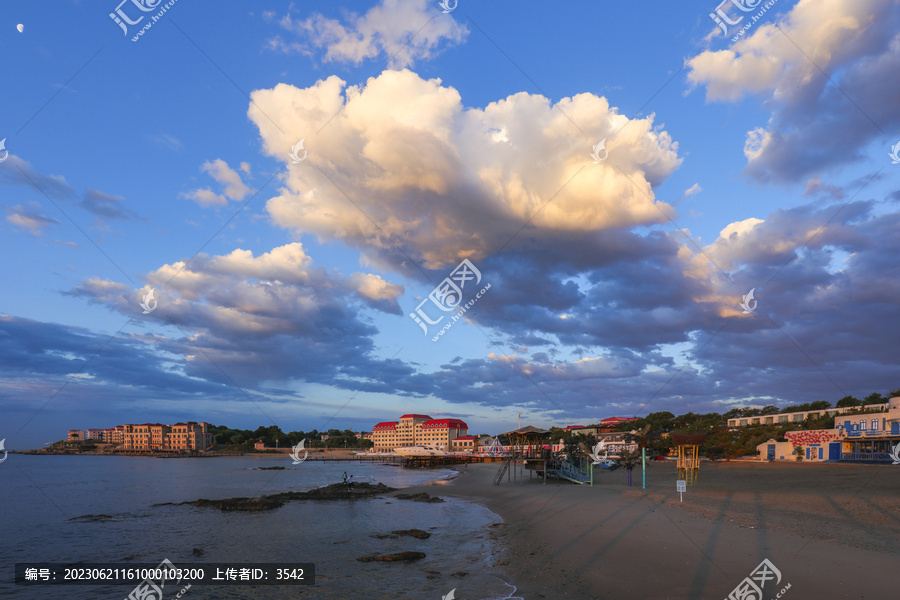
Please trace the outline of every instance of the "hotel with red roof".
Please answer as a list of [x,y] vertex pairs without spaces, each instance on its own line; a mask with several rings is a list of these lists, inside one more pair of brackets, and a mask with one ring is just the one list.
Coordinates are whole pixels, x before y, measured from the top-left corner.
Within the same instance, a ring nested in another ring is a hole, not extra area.
[[453,418],[434,419],[424,414],[407,414],[400,417],[399,421],[391,421],[378,423],[373,428],[371,439],[374,444],[373,451],[385,453],[393,451],[397,447],[413,446],[423,444],[427,444],[448,450],[454,450],[468,445],[461,443],[469,440],[467,423]]

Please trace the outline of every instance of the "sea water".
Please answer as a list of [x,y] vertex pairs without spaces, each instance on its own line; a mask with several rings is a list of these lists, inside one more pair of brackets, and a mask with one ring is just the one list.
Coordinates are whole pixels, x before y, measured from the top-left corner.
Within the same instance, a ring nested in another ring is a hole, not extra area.
[[[341,481],[345,471],[357,482],[380,482],[396,488],[446,480],[456,473],[447,469],[408,469],[368,462],[307,461],[295,466],[288,457],[153,458],[110,456],[44,456],[12,455],[0,468],[0,596],[19,599],[74,598],[124,600],[135,585],[25,587],[13,584],[13,565],[18,562],[159,563],[166,558],[178,568],[200,563],[316,563],[316,586],[191,586],[181,600],[284,599],[392,599],[439,600],[453,589],[458,600],[512,598],[516,588],[504,582],[496,568],[500,550],[490,535],[499,518],[484,507],[464,500],[448,498],[442,503],[426,503],[388,498],[290,502],[274,510],[250,513],[184,506],[151,506],[157,503],[258,496],[287,491],[303,491]],[[427,558],[411,563],[358,562],[356,558],[374,553],[387,554],[402,551],[425,552]],[[411,527],[431,532],[429,539],[407,537],[380,539],[372,537]],[[100,520],[72,519],[86,515],[109,515]],[[160,600],[172,600],[179,589],[175,589]],[[440,485],[429,489],[431,496],[440,495]],[[261,470],[267,466],[285,466],[285,470]]]

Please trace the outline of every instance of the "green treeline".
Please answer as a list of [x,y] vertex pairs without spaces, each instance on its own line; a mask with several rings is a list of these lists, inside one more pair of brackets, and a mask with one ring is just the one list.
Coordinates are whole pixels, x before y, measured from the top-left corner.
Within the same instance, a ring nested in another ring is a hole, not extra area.
[[[208,425],[208,431],[214,434],[221,449],[231,449],[243,451],[253,451],[256,443],[260,440],[264,442],[267,448],[290,448],[306,438],[305,448],[343,448],[364,449],[373,447],[371,440],[360,440],[355,433],[349,430],[330,429],[321,433],[315,429],[308,432],[300,431],[284,432],[277,426],[259,427],[255,430],[232,429],[227,426]],[[321,440],[322,435],[327,435],[329,439]]]

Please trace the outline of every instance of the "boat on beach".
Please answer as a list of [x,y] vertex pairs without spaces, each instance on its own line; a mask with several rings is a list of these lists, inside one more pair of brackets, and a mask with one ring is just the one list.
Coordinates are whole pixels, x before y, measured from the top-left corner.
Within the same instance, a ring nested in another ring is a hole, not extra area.
[[446,456],[450,454],[443,449],[434,444],[422,444],[420,445],[394,448],[394,452],[402,456],[407,457]]

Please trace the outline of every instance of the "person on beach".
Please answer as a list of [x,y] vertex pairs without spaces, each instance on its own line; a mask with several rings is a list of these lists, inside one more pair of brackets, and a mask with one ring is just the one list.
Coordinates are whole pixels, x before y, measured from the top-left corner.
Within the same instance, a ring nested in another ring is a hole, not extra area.
[[348,480],[348,476],[346,471],[345,473],[344,471],[342,480],[344,484],[347,484]]
[[351,490],[352,492],[353,486],[353,477],[351,473],[348,478],[347,480],[348,484],[348,490]]

